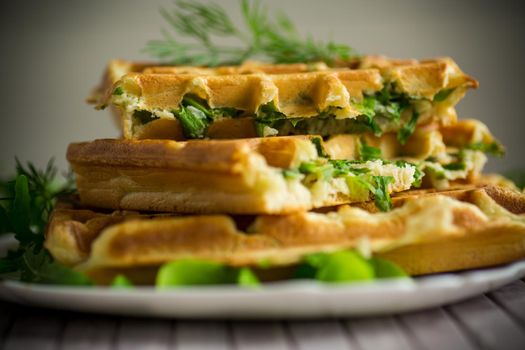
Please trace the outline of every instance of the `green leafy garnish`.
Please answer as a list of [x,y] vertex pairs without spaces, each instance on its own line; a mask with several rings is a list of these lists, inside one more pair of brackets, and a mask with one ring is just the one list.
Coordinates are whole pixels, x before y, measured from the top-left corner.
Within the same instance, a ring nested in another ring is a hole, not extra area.
[[322,139],[319,137],[315,137],[311,139],[311,142],[315,145],[317,152],[318,156],[321,157],[325,158],[329,158],[329,156],[326,152],[322,144]]
[[26,282],[54,284],[81,285],[92,285],[91,281],[82,274],[66,267],[53,260],[50,254],[43,247],[45,227],[57,197],[74,193],[73,180],[69,179],[65,184],[59,185],[55,180],[57,172],[52,159],[44,171],[39,171],[30,162],[25,168],[17,159],[17,175],[13,180],[1,181],[0,186],[3,196],[0,202],[0,233],[14,233],[19,245],[17,250],[8,252],[7,256],[0,259],[0,275],[5,278],[10,277]]
[[329,282],[334,283],[370,280],[374,279],[374,271],[372,266],[360,255],[352,251],[343,251],[330,254],[321,254],[312,259],[312,257],[307,257],[307,262],[317,269],[315,276],[315,279],[324,282]]
[[260,284],[260,282],[256,275],[253,273],[251,269],[244,267],[240,269],[239,270],[237,276],[237,284],[244,287],[258,287]]
[[242,114],[242,111],[232,108],[227,107],[221,108],[210,108],[208,104],[205,100],[192,96],[186,95],[182,100],[178,110],[171,111],[180,122],[183,130],[184,136],[189,139],[201,139],[206,137],[209,126],[216,120],[225,117],[235,118]]
[[248,268],[235,268],[214,262],[199,260],[188,260],[179,260],[165,264],[158,270],[156,281],[156,286],[160,288],[165,288],[181,286],[198,285],[231,284],[236,283],[242,286],[256,286],[259,282],[254,273]]
[[393,263],[386,260],[375,257],[368,259],[364,257],[356,251],[351,250],[328,253],[316,253],[305,256],[302,263],[296,268],[294,278],[313,279],[328,283],[340,283],[360,281],[369,281],[378,278],[392,278],[407,277],[407,274],[399,267]]
[[189,260],[182,260],[169,263],[162,266],[157,273],[156,284],[159,288],[176,286],[195,285],[221,284],[230,279],[228,268],[221,264],[207,261]]
[[502,156],[505,154],[505,150],[503,146],[498,142],[495,141],[491,143],[478,142],[469,144],[463,148],[476,151],[480,151],[487,154],[495,156]]
[[174,112],[177,118],[180,122],[183,130],[184,135],[188,138],[193,139],[197,139],[204,138],[206,134],[207,129],[210,123],[205,114],[201,110],[190,105],[189,107],[180,106],[179,110]]
[[124,92],[123,88],[120,86],[118,86],[118,88],[117,86],[113,92],[113,95],[117,95],[119,96],[123,94]]
[[133,115],[134,123],[142,125],[144,125],[155,120],[159,119],[159,117],[158,117],[152,113],[146,110],[137,110],[133,112]]
[[288,120],[286,116],[282,112],[278,111],[277,107],[273,102],[269,102],[259,107],[255,120],[256,131],[258,136],[262,137],[266,136],[265,133],[265,127],[274,128],[276,123],[282,122]]
[[443,168],[450,171],[454,171],[465,170],[466,168],[466,163],[462,160],[459,161],[447,164],[442,165]]
[[128,289],[133,287],[133,284],[125,275],[119,274],[113,280],[111,284],[111,287],[118,289]]
[[389,176],[371,176],[368,183],[370,186],[370,190],[374,195],[374,200],[376,205],[380,210],[385,212],[390,210],[392,206],[390,195],[388,189],[389,184],[393,183],[394,181],[393,177]]
[[[267,59],[276,63],[286,63],[324,61],[330,64],[338,60],[347,60],[356,54],[350,46],[335,43],[330,41],[325,43],[316,41],[309,37],[305,39],[300,36],[290,19],[282,13],[275,15],[270,15],[266,7],[259,1],[242,0],[241,5],[241,10],[245,25],[244,29],[236,27],[224,9],[217,4],[178,0],[175,4],[175,8],[171,10],[161,9],[161,14],[171,27],[173,34],[163,29],[163,39],[148,41],[144,51],[156,58],[178,65],[200,65],[215,66],[221,64],[238,64],[247,59]],[[217,37],[234,39],[242,44],[238,46],[217,45]],[[180,40],[186,38],[191,40]]]
[[[391,207],[391,199],[389,193],[389,185],[394,182],[393,176],[376,176],[369,174],[370,170],[364,165],[367,162],[363,160],[318,160],[320,161],[304,162],[300,164],[298,171],[306,176],[304,180],[307,183],[314,181],[328,181],[334,178],[341,177],[345,177],[347,185],[351,189],[350,194],[356,200],[363,201],[369,199],[364,196],[364,186],[369,193],[373,195],[376,206],[382,211],[388,211]],[[414,180],[413,184],[418,187],[421,183],[421,180],[424,174],[415,165],[402,161],[393,164],[400,167],[406,167],[411,166],[415,168]],[[391,162],[381,160],[384,165]]]
[[409,121],[401,126],[401,128],[398,132],[397,137],[398,141],[403,145],[407,142],[408,138],[412,135],[416,127],[418,119],[419,119],[419,114],[415,109],[412,111],[412,115]]
[[361,140],[359,143],[359,157],[360,159],[365,161],[372,160],[381,159],[381,150],[378,148],[371,146],[367,145],[365,141]]
[[446,89],[443,89],[441,90],[434,96],[433,101],[436,102],[441,102],[447,99],[454,90],[456,88],[450,88]]
[[287,179],[291,179],[291,180],[295,179],[299,179],[304,177],[299,170],[295,169],[286,169],[282,170],[282,172],[283,176]]
[[370,196],[370,186],[368,182],[365,177],[359,176],[346,176],[345,179],[349,192],[351,195],[353,200],[361,202],[368,201]]
[[397,265],[387,260],[376,257],[372,257],[369,261],[373,268],[375,272],[375,278],[391,278],[408,277],[407,273]]
[[380,136],[383,132],[376,120],[376,118],[385,118],[395,123],[399,123],[403,111],[410,106],[411,99],[407,95],[398,93],[396,92],[391,84],[386,84],[382,90],[372,95],[368,95],[364,96],[363,100],[359,102],[355,102],[354,105],[361,114],[367,117],[367,127],[373,132],[375,136]]
[[242,111],[229,107],[214,108],[210,108],[208,104],[205,100],[192,96],[187,95],[183,97],[182,106],[186,107],[191,106],[197,109],[203,113],[212,121],[222,117],[228,117],[233,118],[237,117],[242,114]]

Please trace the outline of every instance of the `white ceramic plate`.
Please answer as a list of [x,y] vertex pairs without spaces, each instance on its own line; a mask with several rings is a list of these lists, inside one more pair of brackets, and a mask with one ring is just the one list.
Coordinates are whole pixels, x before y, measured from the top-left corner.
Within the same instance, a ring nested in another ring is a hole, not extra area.
[[[189,287],[161,291],[151,287],[139,287],[127,290],[112,289],[103,287],[70,287],[29,284],[11,281],[0,281],[0,299],[30,305],[88,312],[157,317],[212,318],[306,318],[375,315],[405,312],[451,303],[495,289],[525,276],[525,259],[511,264],[495,268],[430,276],[408,280],[385,280],[366,283],[358,283],[343,285],[325,285],[312,281],[291,281],[267,284],[257,289],[245,289],[235,286]],[[7,245],[13,243],[4,239],[0,243],[0,253]]]

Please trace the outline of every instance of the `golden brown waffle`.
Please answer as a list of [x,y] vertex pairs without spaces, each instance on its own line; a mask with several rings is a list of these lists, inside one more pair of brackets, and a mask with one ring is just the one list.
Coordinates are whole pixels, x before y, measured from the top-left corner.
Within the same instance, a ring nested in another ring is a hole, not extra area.
[[[329,155],[337,159],[356,160],[363,141],[381,149],[385,159],[403,159],[420,164],[421,170],[430,169],[426,183],[430,186],[448,187],[448,181],[475,181],[487,158],[480,151],[463,151],[464,168],[449,171],[442,166],[451,162],[450,151],[442,141],[438,129],[430,130],[422,129],[402,148],[395,141],[395,136],[386,135],[381,138],[370,137],[361,139],[348,135],[343,135],[328,141],[324,146],[321,138],[314,136],[298,136],[228,140],[215,140],[178,142],[169,140],[98,140],[91,142],[70,144],[67,157],[77,178],[77,185],[83,204],[101,208],[196,213],[277,214],[369,200],[371,193],[353,185],[347,177],[318,176],[296,173],[305,162],[330,162],[319,155],[319,151],[327,150]],[[411,188],[416,176],[415,166],[375,160],[354,165],[369,168],[367,176],[393,176],[393,183],[387,187],[389,192],[398,192]],[[430,156],[435,157],[434,161],[423,161]]]
[[[203,100],[211,108],[234,108],[245,118],[219,118],[212,123],[228,123],[216,127],[205,136],[212,138],[251,137],[255,135],[254,119],[260,114],[262,106],[272,105],[287,118],[316,118],[323,113],[327,113],[339,119],[353,119],[363,114],[360,104],[364,95],[371,95],[390,85],[395,92],[405,94],[414,100],[411,108],[406,109],[402,118],[406,123],[415,109],[419,114],[418,123],[423,124],[434,120],[448,125],[456,120],[454,106],[463,96],[469,87],[477,87],[477,82],[463,73],[450,58],[400,64],[395,61],[389,66],[380,68],[356,69],[313,67],[306,64],[276,65],[247,64],[235,67],[204,68],[194,67],[143,67],[140,73],[132,72],[124,76],[109,89],[100,105],[112,104],[121,108],[123,136],[129,139],[159,138],[185,139],[175,112],[179,109],[184,96],[193,96]],[[146,122],[133,117],[137,111],[151,113],[150,119]],[[451,92],[442,100],[433,101],[435,95],[443,91]],[[390,131],[398,126],[394,123],[386,128]],[[295,132],[309,133],[307,129]]]
[[94,89],[92,94],[87,99],[88,103],[97,104],[108,90],[120,79],[126,74],[134,72],[140,73],[169,74],[187,74],[210,75],[247,74],[259,73],[270,74],[283,74],[296,73],[325,70],[329,69],[325,63],[321,62],[317,62],[308,64],[304,63],[290,64],[267,64],[255,61],[247,61],[240,65],[236,66],[221,66],[212,68],[195,66],[177,66],[161,65],[155,62],[130,61],[118,59],[114,59],[109,62],[104,73],[101,83]]
[[[70,144],[67,157],[76,175],[78,191],[84,204],[101,208],[196,213],[227,213],[248,214],[269,213],[278,214],[369,199],[369,193],[353,192],[343,178],[317,179],[298,177],[287,177],[283,171],[298,169],[302,163],[321,160],[312,136],[294,136],[289,137],[176,142],[168,140],[97,140],[93,142]],[[415,167],[390,164],[383,165],[380,161],[371,161],[365,164],[370,167],[370,175],[393,176],[394,182],[388,187],[389,192],[407,190],[415,179]],[[317,137],[320,146],[323,142]]]
[[129,213],[98,214],[88,210],[58,210],[53,213],[46,236],[46,246],[58,261],[80,269],[101,282],[109,282],[116,273],[124,272],[134,276],[142,275],[139,281],[151,281],[158,266],[169,261],[188,258],[214,261],[233,266],[256,266],[263,261],[275,268],[296,264],[305,254],[322,251],[330,251],[367,246],[373,254],[386,257],[399,264],[409,273],[414,275],[482,267],[504,263],[525,257],[525,195],[501,188],[468,186],[448,191],[426,194],[420,191],[410,199],[404,198],[397,208],[387,213],[369,213],[361,209],[343,206],[334,211],[323,213],[302,212],[283,216],[259,216],[245,229],[240,229],[241,222],[225,215],[176,217],[170,216],[152,216]]

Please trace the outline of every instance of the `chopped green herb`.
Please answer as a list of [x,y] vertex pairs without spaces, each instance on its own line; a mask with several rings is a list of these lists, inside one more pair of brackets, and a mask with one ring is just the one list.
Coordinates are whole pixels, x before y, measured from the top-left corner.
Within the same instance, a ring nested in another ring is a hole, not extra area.
[[211,111],[208,107],[204,105],[205,101],[197,101],[197,98],[191,97],[187,95],[185,96],[184,96],[182,101],[182,105],[186,107],[191,106],[197,109],[203,113],[207,116],[209,117],[213,116]]
[[181,105],[185,107],[191,106],[197,109],[206,115],[210,120],[210,122],[216,120],[220,118],[226,117],[235,118],[239,116],[244,112],[235,108],[230,107],[210,108],[206,100],[197,97],[192,95],[185,95],[182,101]]
[[291,124],[293,128],[296,128],[298,124],[304,120],[304,118],[288,118],[287,121]]
[[352,200],[357,201],[363,202],[369,200],[370,194],[369,186],[365,180],[360,176],[346,176],[345,179]]
[[390,210],[392,205],[390,195],[388,190],[389,184],[393,183],[394,179],[390,176],[371,176],[369,181],[371,191],[374,195],[374,200],[376,205],[380,210],[385,212]]
[[463,160],[456,162],[442,165],[443,168],[450,171],[454,171],[465,170],[466,168],[466,164]]
[[377,100],[372,96],[365,96],[361,102],[359,103],[355,103],[354,105],[361,114],[367,116],[370,121],[375,117],[376,113],[376,108]]
[[[344,160],[327,160],[329,161],[305,162],[301,163],[298,170],[303,174],[309,175],[305,181],[311,181],[313,175],[316,181],[328,181],[333,178],[345,177],[348,186],[356,190],[356,194],[359,198],[364,197],[363,192],[362,185],[365,184],[369,192],[374,195],[374,199],[377,207],[383,211],[388,211],[391,207],[391,201],[389,193],[389,185],[394,182],[393,176],[374,176],[369,174],[370,170],[365,166],[361,166],[367,162],[360,160],[356,161]],[[394,165],[401,167],[411,166],[416,168],[414,176],[414,184],[420,185],[423,174],[417,167],[407,162],[402,162]],[[360,180],[350,178],[359,176]],[[382,163],[387,164],[387,160]]]
[[209,124],[205,114],[201,110],[190,105],[187,107],[181,106],[179,110],[174,112],[181,124],[185,137],[192,139],[204,138]]
[[447,99],[451,94],[454,90],[454,88],[450,88],[448,89],[443,89],[441,90],[434,96],[433,101],[436,102],[441,102]]
[[317,152],[318,156],[321,157],[325,158],[329,158],[329,156],[326,152],[322,144],[322,139],[319,137],[315,137],[311,139],[311,142],[315,145]]
[[359,142],[359,159],[366,161],[371,160],[381,159],[381,150],[378,148],[372,146],[368,146],[364,140],[364,139]]
[[300,172],[307,175],[310,174],[315,174],[317,178],[321,180],[328,181],[334,176],[333,167],[331,163],[315,162],[304,162],[300,164],[299,169]]
[[415,109],[412,111],[412,115],[410,119],[406,124],[402,125],[400,130],[398,131],[397,138],[399,142],[403,145],[407,142],[408,138],[411,136],[415,129],[419,118],[419,114]]
[[152,113],[146,110],[137,110],[133,112],[133,117],[135,121],[136,123],[137,121],[140,125],[144,125],[154,120],[159,119],[159,117],[158,117]]
[[120,86],[118,86],[118,88],[117,86],[113,92],[113,95],[119,95],[119,96],[123,94],[124,92],[123,88]]
[[299,179],[303,177],[303,175],[299,170],[293,169],[285,169],[281,171],[283,175],[286,179],[294,180],[292,179]]
[[395,92],[391,84],[386,84],[382,90],[372,95],[365,96],[361,102],[354,103],[354,105],[361,114],[367,117],[367,121],[368,127],[376,136],[380,136],[383,132],[377,123],[375,118],[385,118],[396,123],[398,123],[401,117],[401,114],[410,104],[411,99],[404,94],[400,94]]
[[495,156],[502,156],[505,154],[505,150],[503,146],[499,143],[495,141],[491,143],[478,142],[469,144],[464,148],[466,149],[484,152],[484,153]]

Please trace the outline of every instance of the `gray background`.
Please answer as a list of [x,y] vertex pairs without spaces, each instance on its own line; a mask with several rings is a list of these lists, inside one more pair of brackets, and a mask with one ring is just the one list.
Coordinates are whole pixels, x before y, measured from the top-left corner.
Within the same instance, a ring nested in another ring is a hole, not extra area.
[[[148,40],[160,37],[160,28],[166,27],[158,11],[160,6],[171,7],[171,1],[78,1],[59,1],[27,1],[3,2],[0,11],[1,75],[0,174],[11,173],[14,155],[42,166],[50,156],[55,156],[60,168],[68,168],[64,157],[68,142],[119,136],[106,110],[100,113],[84,103],[84,99],[99,80],[106,62],[112,58],[147,59],[140,51]],[[458,107],[460,117],[476,118],[485,122],[507,147],[508,153],[504,160],[491,160],[487,169],[501,171],[525,167],[522,153],[525,145],[525,124],[522,113],[525,96],[524,82],[525,74],[525,6],[519,1],[454,1],[450,0],[418,1],[371,1],[267,0],[267,5],[272,9],[280,8],[289,14],[303,33],[312,33],[315,37],[350,44],[361,53],[381,53],[389,56],[422,58],[442,55],[452,56],[464,71],[477,78],[481,84],[480,90],[470,92]],[[238,1],[220,1],[232,14],[236,20],[240,20]]]

